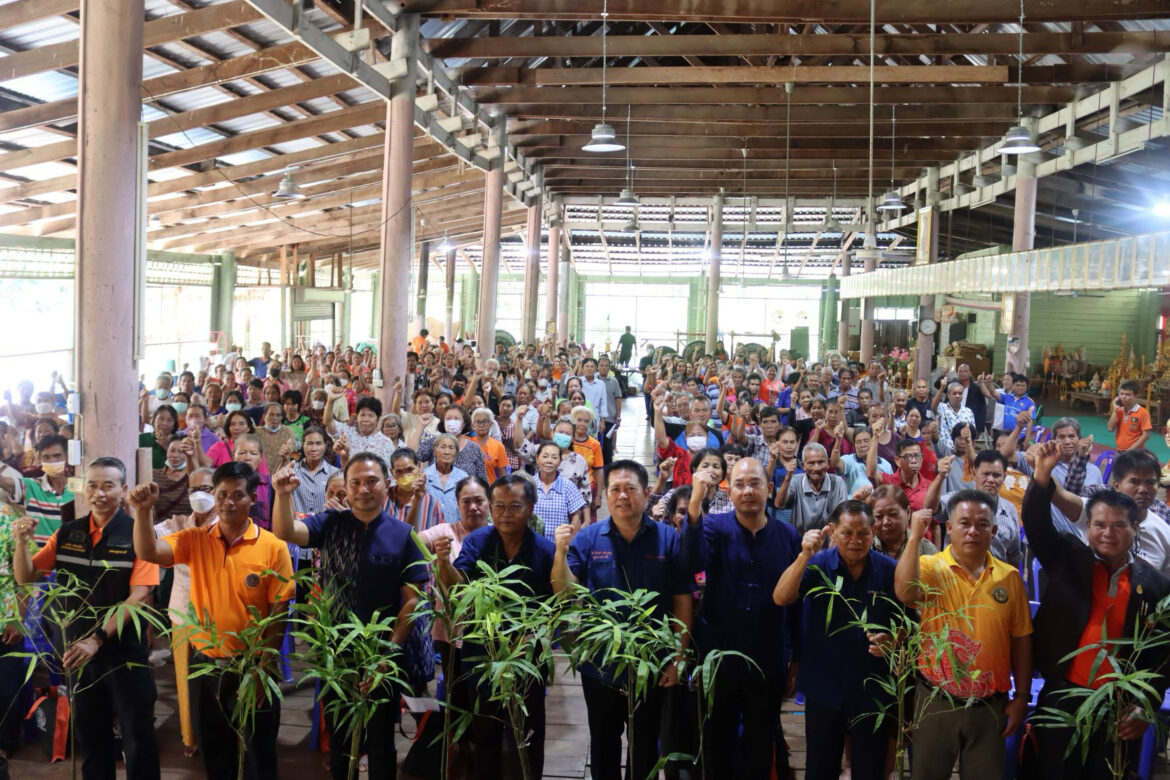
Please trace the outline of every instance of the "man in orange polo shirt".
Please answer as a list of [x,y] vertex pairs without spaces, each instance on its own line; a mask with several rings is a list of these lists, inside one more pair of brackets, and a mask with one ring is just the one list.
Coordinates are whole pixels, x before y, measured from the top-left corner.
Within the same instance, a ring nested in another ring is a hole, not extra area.
[[[133,546],[139,557],[166,567],[187,563],[190,570],[190,603],[194,612],[215,628],[214,633],[201,624],[187,627],[192,663],[221,666],[244,649],[238,636],[252,620],[251,607],[262,615],[286,615],[293,589],[291,560],[287,545],[253,523],[249,516],[260,478],[245,462],[230,462],[218,467],[212,476],[218,524],[189,528],[158,539],[153,528],[153,507],[159,491],[154,483],[134,487],[128,500],[135,514]],[[239,679],[224,672],[191,678],[191,716],[206,776],[211,780],[236,776],[238,762],[236,731],[229,720]],[[254,714],[253,728],[246,741],[246,764],[252,768],[247,776],[263,780],[277,778],[276,738],[280,720],[280,708],[278,699]],[[278,647],[284,632],[284,620],[275,620],[265,633],[271,647]]]
[[1152,425],[1149,412],[1137,402],[1136,396],[1140,388],[1136,382],[1128,381],[1121,384],[1118,396],[1114,401],[1115,407],[1107,423],[1107,429],[1112,432],[1116,432],[1116,448],[1119,452],[1144,447],[1150,435]]
[[14,572],[17,583],[27,584],[55,570],[59,584],[78,592],[76,597],[53,598],[51,608],[63,611],[77,610],[77,617],[64,626],[62,664],[76,674],[72,707],[76,732],[83,758],[84,780],[113,779],[119,754],[114,748],[113,721],[119,720],[127,780],[158,780],[160,772],[153,708],[157,696],[144,635],[126,623],[133,612],[120,606],[143,608],[160,579],[157,565],[136,556],[132,541],[134,520],[120,508],[126,489],[124,464],[116,457],[96,458],[86,470],[84,491],[90,514],[62,524],[34,556],[29,551],[37,521],[25,517],[15,523]]
[[[1005,758],[1005,739],[1022,725],[1030,697],[1032,670],[1032,628],[1026,591],[1017,569],[989,555],[995,531],[996,499],[979,490],[961,490],[948,501],[947,531],[951,544],[935,555],[919,556],[919,545],[932,521],[931,509],[914,512],[908,539],[895,571],[895,592],[901,602],[921,610],[921,627],[929,635],[920,650],[918,698],[925,712],[914,732],[913,776],[918,780],[948,780],[959,757],[961,780],[980,780],[1001,774]],[[1016,693],[1009,700],[1014,676]]]

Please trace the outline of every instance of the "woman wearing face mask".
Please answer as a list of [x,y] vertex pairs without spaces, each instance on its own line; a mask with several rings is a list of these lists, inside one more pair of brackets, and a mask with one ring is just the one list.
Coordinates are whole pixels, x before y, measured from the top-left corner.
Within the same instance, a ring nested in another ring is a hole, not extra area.
[[574,421],[573,450],[584,458],[590,470],[591,492],[592,490],[591,507],[595,516],[602,500],[600,490],[603,479],[604,460],[600,444],[589,430],[596,430],[596,415],[590,407],[580,404],[571,410],[570,417]]
[[656,450],[657,455],[660,460],[672,458],[676,461],[672,483],[675,488],[692,482],[690,465],[693,454],[708,447],[708,429],[704,421],[691,418],[686,424],[684,432],[686,445],[685,449],[678,444],[667,434],[664,421],[667,411],[664,407],[665,389],[664,385],[659,385],[652,393]]
[[469,476],[465,471],[454,465],[459,449],[459,442],[456,436],[450,433],[443,433],[433,440],[433,452],[434,460],[424,473],[427,493],[439,503],[444,521],[450,523],[459,522],[458,505],[455,495],[455,489],[458,483]]
[[[187,512],[169,515],[160,513],[156,502],[155,516],[168,518],[154,525],[156,535],[161,537],[192,527],[207,528],[215,522],[215,502],[212,483],[213,469],[201,468],[190,472],[185,481]],[[190,645],[181,631],[175,630],[170,635],[172,655],[174,661],[181,736],[187,758],[195,756],[198,751],[190,710],[188,675]],[[190,591],[190,570],[187,564],[173,566],[173,580],[167,609],[173,626],[178,626],[189,609]]]
[[[458,448],[454,466],[467,474],[479,477],[486,480],[486,464],[483,451],[469,435],[474,432],[470,413],[461,406],[453,405],[448,408],[442,418],[445,433],[456,438]],[[435,438],[424,436],[419,446],[418,455],[421,462],[429,462],[432,458],[432,451]]]
[[195,443],[188,437],[175,437],[170,442],[165,463],[163,468],[153,470],[153,480],[159,487],[159,496],[155,504],[159,517],[168,517],[174,514],[186,515],[192,511],[188,499],[188,474],[197,467],[193,457]]
[[241,436],[254,433],[255,429],[250,417],[242,411],[236,410],[228,413],[225,419],[224,432],[224,440],[212,446],[207,455],[211,462],[212,467],[217,468],[233,459],[236,442]]
[[419,465],[417,454],[409,448],[400,448],[394,452],[390,464],[391,472],[390,491],[387,509],[391,516],[421,532],[438,525],[445,525],[443,509],[438,500],[428,493],[427,479]]
[[534,398],[538,403],[548,401],[553,398],[553,389],[551,386],[551,373],[547,367],[543,367],[537,372],[536,385],[536,390],[534,394]]
[[255,430],[255,434],[262,444],[263,453],[269,473],[273,473],[289,460],[297,448],[296,436],[290,428],[283,424],[284,412],[281,404],[273,402],[267,405],[264,412],[262,427]]
[[238,390],[230,390],[225,393],[223,406],[225,414],[243,410],[244,406],[244,395]]
[[[883,484],[874,489],[865,502],[872,508],[874,523],[874,548],[896,559],[900,556],[907,542],[911,508],[905,493],[897,485]],[[919,555],[932,555],[937,553],[938,549],[930,540],[923,538],[919,545]]]
[[[691,455],[690,468],[693,480],[694,475],[700,472],[710,474],[714,480],[715,490],[708,490],[704,498],[703,507],[703,514],[716,514],[734,510],[728,493],[722,487],[718,487],[725,479],[728,471],[724,457],[719,450],[712,448],[703,448]],[[689,485],[667,490],[658,502],[661,506],[661,513],[664,519],[670,519],[669,506],[676,493],[686,488],[690,496]],[[682,508],[685,512],[686,504]]]
[[308,425],[314,425],[323,427],[323,415],[327,400],[327,392],[319,388],[311,391],[310,396],[310,403],[304,410],[310,421]]
[[236,439],[233,455],[233,460],[246,463],[254,469],[260,478],[260,483],[256,492],[256,498],[249,513],[253,521],[260,527],[271,530],[271,486],[270,473],[264,458],[260,439],[254,434],[244,434]]
[[190,405],[190,396],[187,392],[179,391],[174,394],[170,405],[176,413],[179,421],[179,430],[185,429],[185,414]]
[[153,431],[141,433],[139,437],[139,447],[150,447],[152,451],[152,468],[157,469],[163,468],[167,459],[167,449],[171,439],[178,430],[178,417],[174,409],[168,405],[163,405],[156,409],[151,419]]
[[550,541],[554,539],[556,528],[569,523],[575,531],[580,529],[586,518],[586,503],[578,489],[558,473],[562,460],[562,451],[556,442],[544,442],[537,448],[536,457],[537,472],[536,487],[537,500],[532,513],[541,520],[541,532]]

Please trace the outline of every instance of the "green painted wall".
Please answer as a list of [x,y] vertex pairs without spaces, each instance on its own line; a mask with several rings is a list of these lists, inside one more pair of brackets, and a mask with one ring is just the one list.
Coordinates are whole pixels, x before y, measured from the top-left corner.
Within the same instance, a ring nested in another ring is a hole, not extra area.
[[1032,295],[1029,340],[1031,367],[1034,371],[1040,366],[1043,346],[1054,348],[1059,342],[1067,352],[1084,345],[1086,360],[1096,365],[1108,365],[1118,356],[1122,334],[1126,334],[1127,348],[1132,347],[1139,363],[1143,355],[1152,361],[1156,347],[1156,330],[1160,307],[1159,295],[1155,292],[1136,290],[1126,290],[1101,293],[1083,293],[1075,297],[1058,296],[1046,293]]

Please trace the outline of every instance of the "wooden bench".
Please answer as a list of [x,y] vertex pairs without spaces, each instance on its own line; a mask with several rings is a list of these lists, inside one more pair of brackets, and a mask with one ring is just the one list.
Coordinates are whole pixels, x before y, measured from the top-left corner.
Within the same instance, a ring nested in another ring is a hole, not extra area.
[[1092,406],[1097,414],[1104,414],[1108,409],[1112,400],[1110,396],[1086,391],[1071,391],[1067,395],[1071,406],[1079,402],[1088,404]]

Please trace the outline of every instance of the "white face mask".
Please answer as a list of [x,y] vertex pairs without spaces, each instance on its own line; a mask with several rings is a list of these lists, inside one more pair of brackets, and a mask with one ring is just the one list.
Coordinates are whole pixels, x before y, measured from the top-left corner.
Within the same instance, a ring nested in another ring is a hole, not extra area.
[[686,437],[687,446],[690,451],[694,452],[704,448],[707,443],[707,435],[695,435]]
[[167,466],[173,470],[180,471],[187,469],[187,461],[188,460],[184,459],[176,463],[167,460]]
[[53,404],[49,402],[38,402],[35,406],[37,414],[44,415],[50,414],[53,412],[54,408]]
[[271,433],[278,433],[282,427],[279,423],[275,425],[265,425],[266,430]]
[[316,400],[312,402],[312,409],[319,411],[324,409],[327,404],[323,401]]
[[463,431],[463,420],[456,418],[451,418],[444,421],[444,427],[447,433],[458,435]]
[[215,505],[215,499],[213,495],[204,491],[197,491],[189,495],[189,502],[194,512],[199,514],[203,514],[211,511]]
[[538,386],[544,388],[548,386],[548,380],[543,378],[539,378],[537,382]]

